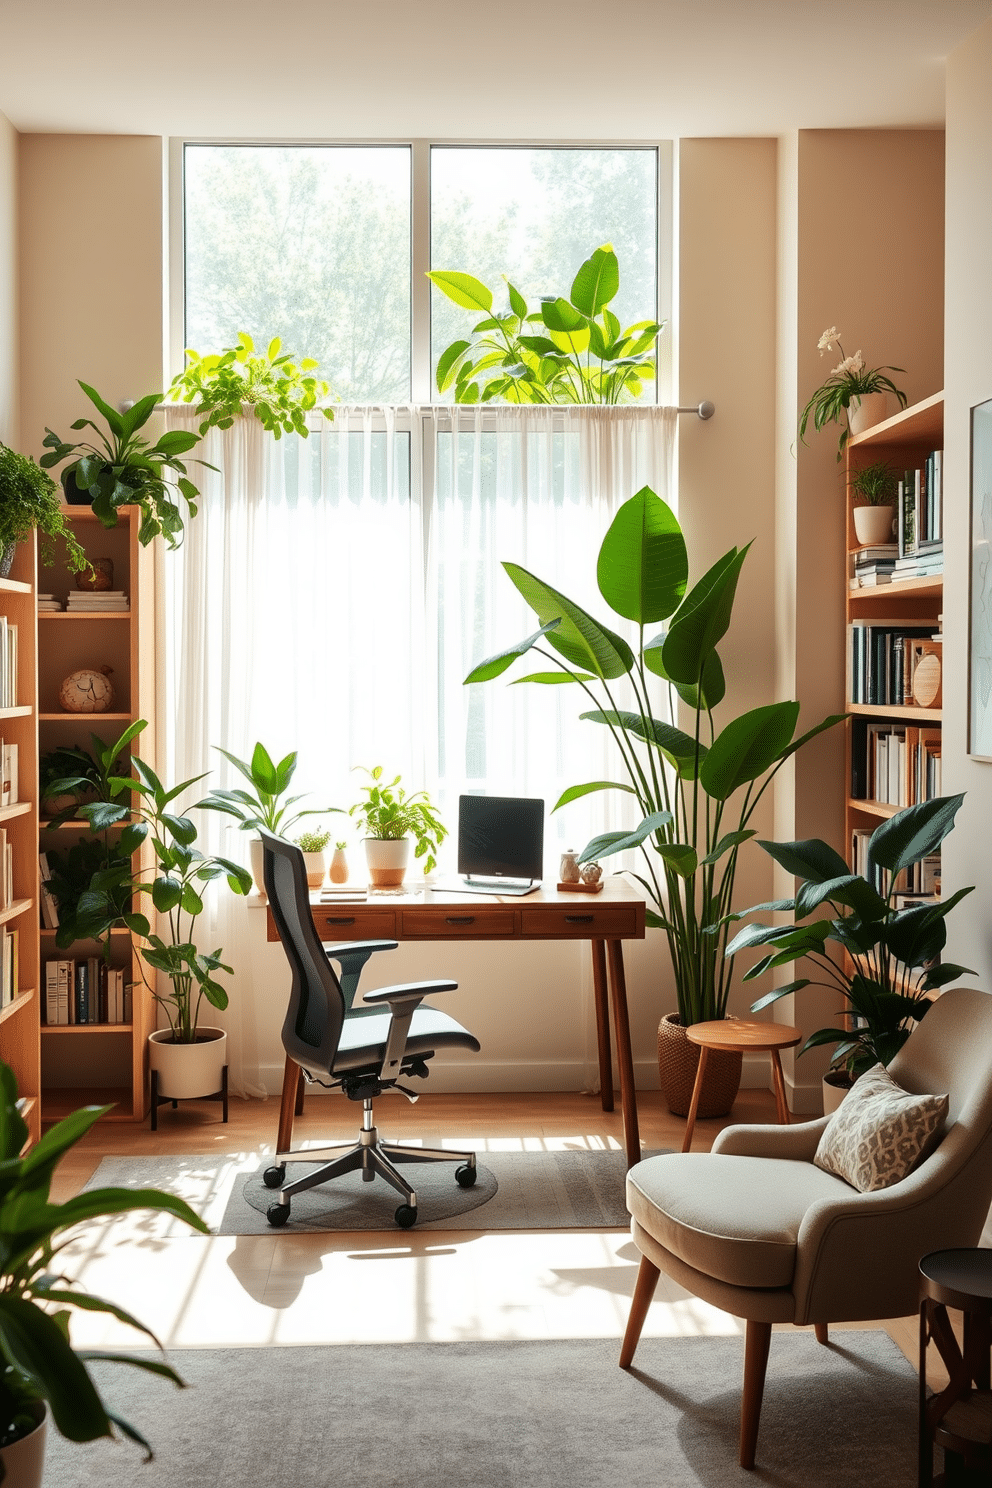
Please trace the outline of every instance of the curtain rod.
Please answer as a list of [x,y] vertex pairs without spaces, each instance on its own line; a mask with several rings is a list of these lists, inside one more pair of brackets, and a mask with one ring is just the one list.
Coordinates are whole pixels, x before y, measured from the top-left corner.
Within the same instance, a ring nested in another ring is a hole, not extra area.
[[700,402],[698,405],[678,406],[675,411],[679,413],[695,413],[702,420],[707,420],[711,418],[715,411],[715,404],[709,400]]

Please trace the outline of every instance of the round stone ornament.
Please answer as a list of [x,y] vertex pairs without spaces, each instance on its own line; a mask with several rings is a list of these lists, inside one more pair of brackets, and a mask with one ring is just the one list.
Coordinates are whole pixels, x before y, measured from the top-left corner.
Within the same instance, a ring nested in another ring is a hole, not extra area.
[[86,668],[75,671],[62,681],[59,691],[59,702],[63,710],[72,713],[101,713],[109,710],[114,699],[114,690],[109,678],[112,667]]

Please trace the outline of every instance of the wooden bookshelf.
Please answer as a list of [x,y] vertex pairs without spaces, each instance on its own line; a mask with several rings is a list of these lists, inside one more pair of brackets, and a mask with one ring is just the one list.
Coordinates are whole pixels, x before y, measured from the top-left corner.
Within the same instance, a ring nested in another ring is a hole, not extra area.
[[[55,611],[38,614],[38,725],[41,755],[59,747],[78,745],[91,750],[91,733],[110,744],[133,721],[144,717],[150,724],[133,747],[154,764],[154,628],[153,549],[138,544],[139,511],[123,509],[116,529],[104,529],[88,506],[65,506],[64,511],[89,558],[111,558],[114,571],[112,587],[128,594],[129,609],[110,611]],[[41,1103],[44,1120],[57,1119],[85,1104],[114,1104],[107,1120],[140,1121],[148,1112],[147,1037],[156,1025],[155,1004],[139,973],[139,958],[127,929],[110,932],[110,964],[124,969],[132,990],[132,1023],[48,1026],[44,1019],[45,963],[50,960],[92,957],[103,948],[89,940],[63,950],[56,947],[54,930],[40,930]],[[97,714],[69,714],[59,707],[59,687],[66,674],[87,667],[113,667],[110,679],[115,692],[110,711]],[[36,851],[63,853],[91,835],[84,819],[52,827],[46,816],[39,823]],[[43,588],[63,601],[76,584],[60,552],[54,568],[45,572]]]

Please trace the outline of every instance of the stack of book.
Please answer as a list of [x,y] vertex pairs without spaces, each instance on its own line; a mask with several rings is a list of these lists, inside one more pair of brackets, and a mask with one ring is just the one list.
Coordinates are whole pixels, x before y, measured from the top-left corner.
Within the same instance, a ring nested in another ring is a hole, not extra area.
[[861,548],[853,554],[853,573],[850,584],[851,589],[876,586],[891,582],[899,554],[898,543],[887,543]]
[[3,929],[0,933],[0,1009],[8,1007],[18,994],[18,930]]
[[82,591],[74,590],[69,593],[67,599],[67,609],[69,613],[128,611],[128,599],[124,591]]
[[61,612],[63,608],[62,601],[52,594],[44,593],[39,593],[37,597],[37,605],[39,613]]
[[365,886],[344,884],[345,885],[326,885],[321,888],[318,901],[323,904],[357,902],[363,902],[367,900],[368,894]]
[[18,662],[17,625],[9,623],[6,615],[0,615],[0,708],[11,708],[17,706],[17,680]]
[[[914,897],[939,898],[941,870],[941,861],[939,852],[924,858],[899,874],[893,890],[896,896],[905,895]],[[870,881],[880,894],[887,895],[891,884],[891,874],[877,865],[869,858],[868,845],[872,832],[858,829],[852,833],[852,871]]]
[[124,968],[110,967],[98,956],[82,960],[62,959],[45,962],[45,1015],[48,1026],[111,1024],[125,1024],[131,1022],[131,988],[125,984]]
[[863,717],[854,717],[852,721],[851,794],[854,799],[901,807],[920,804],[941,795],[941,731],[940,727],[884,722],[876,723]]
[[905,471],[898,484],[898,558],[893,576],[894,580],[929,577],[943,572],[942,500],[942,450],[934,450],[920,469]]
[[848,628],[848,695],[850,703],[892,707],[913,703],[913,685],[915,670],[927,648],[924,644],[932,640],[932,623],[914,626],[898,621],[876,621],[856,620]]

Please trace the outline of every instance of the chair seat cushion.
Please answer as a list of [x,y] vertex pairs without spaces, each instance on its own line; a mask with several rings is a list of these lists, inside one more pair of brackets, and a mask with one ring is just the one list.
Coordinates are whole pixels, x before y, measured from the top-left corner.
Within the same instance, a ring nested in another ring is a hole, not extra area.
[[[389,1012],[368,1012],[360,1010],[345,1019],[332,1068],[334,1074],[353,1069],[360,1069],[377,1061],[381,1056],[387,1040],[391,1016]],[[406,1045],[406,1053],[415,1055],[428,1053],[438,1048],[459,1047],[477,1051],[481,1048],[478,1040],[453,1018],[429,1004],[423,1004],[414,1012]]]
[[798,1233],[805,1213],[815,1201],[850,1196],[849,1185],[807,1162],[709,1153],[659,1155],[636,1164],[627,1174],[627,1207],[633,1216],[664,1248],[700,1272],[735,1286],[755,1288],[787,1288],[793,1280]]

